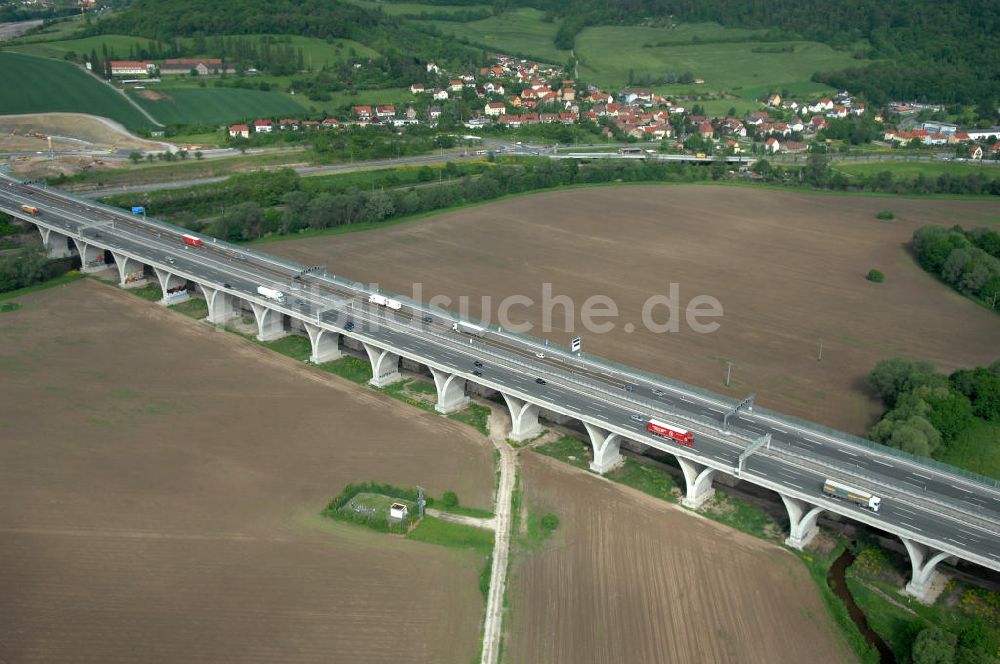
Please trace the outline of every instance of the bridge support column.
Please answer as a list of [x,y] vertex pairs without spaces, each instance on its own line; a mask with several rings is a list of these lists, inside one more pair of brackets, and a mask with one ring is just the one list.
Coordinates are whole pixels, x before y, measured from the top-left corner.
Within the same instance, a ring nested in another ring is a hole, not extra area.
[[938,552],[923,544],[905,538],[901,538],[910,558],[912,574],[910,580],[905,587],[906,593],[922,601],[927,602],[931,601],[929,593],[937,575],[935,571],[936,566],[950,555],[944,552]]
[[311,343],[312,351],[309,360],[315,364],[319,364],[335,360],[342,356],[339,347],[340,334],[310,323],[303,323],[308,334]]
[[177,288],[182,286],[186,283],[185,280],[164,269],[153,267],[154,271],[161,289],[161,298],[159,303],[165,306],[176,303],[184,299],[168,299],[168,291],[173,288]]
[[818,516],[823,512],[823,508],[812,505],[802,500],[780,494],[789,516],[790,522],[790,535],[785,541],[786,545],[792,548],[803,549],[816,534],[818,530],[817,524]]
[[542,430],[538,420],[539,406],[509,395],[505,393],[501,393],[508,407],[512,423],[512,428],[507,438],[514,441],[523,441],[538,435]]
[[466,379],[458,375],[446,372],[430,367],[437,390],[438,399],[434,409],[438,412],[445,414],[457,411],[465,407],[470,400],[466,393]]
[[712,468],[699,464],[683,457],[676,457],[685,478],[686,488],[686,494],[682,501],[683,505],[691,509],[697,509],[716,493],[712,485],[716,470]]
[[624,460],[620,453],[621,437],[616,433],[611,433],[594,425],[584,422],[585,427],[589,435],[593,451],[593,460],[590,466],[591,470],[600,474],[604,474],[618,467]]
[[216,289],[199,284],[199,287],[204,295],[208,310],[207,321],[213,324],[224,324],[237,315],[235,304],[235,298],[222,290]]
[[76,238],[72,238],[75,244],[81,260],[81,271],[85,273],[90,273],[100,271],[106,269],[107,267],[104,261],[104,250],[83,240]]
[[111,252],[118,270],[120,280],[119,285],[123,288],[133,288],[145,285],[147,282],[144,271],[145,268],[142,262],[122,254],[115,252]]
[[255,316],[258,330],[257,339],[262,342],[275,340],[287,335],[284,329],[283,320],[283,314],[279,311],[270,308],[258,303],[251,302],[251,306]]
[[373,377],[369,382],[372,386],[383,387],[399,381],[402,377],[399,372],[399,356],[395,354],[367,343],[363,343],[371,364]]
[[70,245],[71,244],[70,237],[48,228],[39,225],[37,227],[41,235],[43,243],[47,250],[49,258],[62,258],[72,256],[73,250]]

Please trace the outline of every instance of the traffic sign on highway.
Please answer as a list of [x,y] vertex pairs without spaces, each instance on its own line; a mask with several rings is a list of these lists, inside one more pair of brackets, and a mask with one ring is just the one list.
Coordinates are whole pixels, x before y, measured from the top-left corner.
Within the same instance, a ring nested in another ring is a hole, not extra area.
[[582,338],[580,336],[574,337],[571,342],[571,351],[577,353],[575,352],[580,352],[582,345]]
[[131,209],[132,214],[138,215],[139,214],[145,214],[145,207],[141,206],[133,206]]

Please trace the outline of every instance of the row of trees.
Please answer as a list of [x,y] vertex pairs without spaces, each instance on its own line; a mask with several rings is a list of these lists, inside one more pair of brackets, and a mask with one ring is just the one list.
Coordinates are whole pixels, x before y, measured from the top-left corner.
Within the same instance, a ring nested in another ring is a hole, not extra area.
[[1000,234],[989,228],[980,228],[967,231],[957,225],[951,228],[931,225],[920,228],[913,234],[913,249],[921,266],[964,294],[980,300],[992,309],[996,309],[1000,295]]
[[34,285],[63,274],[70,268],[70,260],[49,260],[44,249],[41,245],[24,248],[15,252],[0,257],[0,292],[7,292]]
[[988,368],[980,367],[970,370],[958,370],[949,376],[935,371],[931,364],[899,358],[892,358],[878,362],[867,378],[868,384],[887,409],[881,420],[871,429],[870,438],[875,441],[919,456],[935,456],[954,443],[975,423],[976,418],[1000,423],[1000,359]]

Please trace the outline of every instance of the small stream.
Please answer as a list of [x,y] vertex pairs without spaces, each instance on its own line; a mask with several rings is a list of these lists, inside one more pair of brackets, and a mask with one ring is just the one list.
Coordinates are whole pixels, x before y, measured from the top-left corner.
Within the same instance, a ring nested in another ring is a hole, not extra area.
[[870,628],[865,615],[855,602],[847,586],[845,576],[846,569],[854,562],[855,556],[848,547],[834,562],[827,577],[828,586],[844,603],[852,620],[867,641],[876,648],[880,656],[880,664],[896,664],[896,659],[892,650],[881,637]]

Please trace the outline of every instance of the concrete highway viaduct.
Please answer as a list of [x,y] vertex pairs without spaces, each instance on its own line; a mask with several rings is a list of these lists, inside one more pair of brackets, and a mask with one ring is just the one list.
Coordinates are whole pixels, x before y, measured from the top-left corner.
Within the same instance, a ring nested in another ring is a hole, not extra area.
[[[912,572],[905,591],[918,598],[926,598],[940,562],[962,560],[1000,571],[999,490],[905,460],[908,471],[975,496],[986,508],[955,510],[948,500],[926,493],[914,495],[895,485],[878,490],[888,508],[880,514],[824,496],[820,490],[824,476],[848,479],[858,474],[782,445],[771,445],[771,438],[796,428],[809,440],[843,444],[829,433],[755,412],[752,403],[727,404],[728,411],[714,421],[697,415],[690,407],[657,402],[596,382],[578,355],[546,346],[546,360],[539,360],[534,341],[491,330],[481,338],[452,331],[453,314],[403,300],[400,312],[369,304],[366,287],[265,254],[201,236],[206,246],[192,248],[180,241],[182,230],[153,220],[138,219],[94,203],[0,177],[0,210],[37,227],[51,256],[79,255],[83,272],[115,269],[120,287],[130,288],[156,282],[166,305],[194,295],[205,299],[210,324],[223,325],[238,317],[253,321],[259,341],[271,341],[293,333],[310,339],[312,363],[325,363],[350,353],[366,358],[372,366],[371,385],[381,388],[403,379],[402,370],[429,371],[437,391],[436,411],[447,414],[467,405],[470,392],[501,395],[511,417],[510,440],[525,441],[542,433],[541,420],[582,425],[594,454],[590,470],[603,475],[622,463],[622,445],[651,448],[675,456],[685,480],[684,506],[696,510],[714,493],[713,482],[742,480],[778,493],[790,519],[787,546],[802,549],[816,535],[819,516],[828,512],[898,536],[909,555]],[[688,448],[650,434],[636,419],[637,412],[678,422],[694,433],[697,444]],[[722,403],[663,380],[659,387],[679,393],[681,402]],[[730,416],[741,418],[751,416],[771,428],[762,434],[726,425]],[[622,381],[646,389],[652,378],[620,367]],[[286,294],[283,303],[260,296],[257,285],[279,288]],[[38,215],[21,210],[24,203],[39,207]]]

